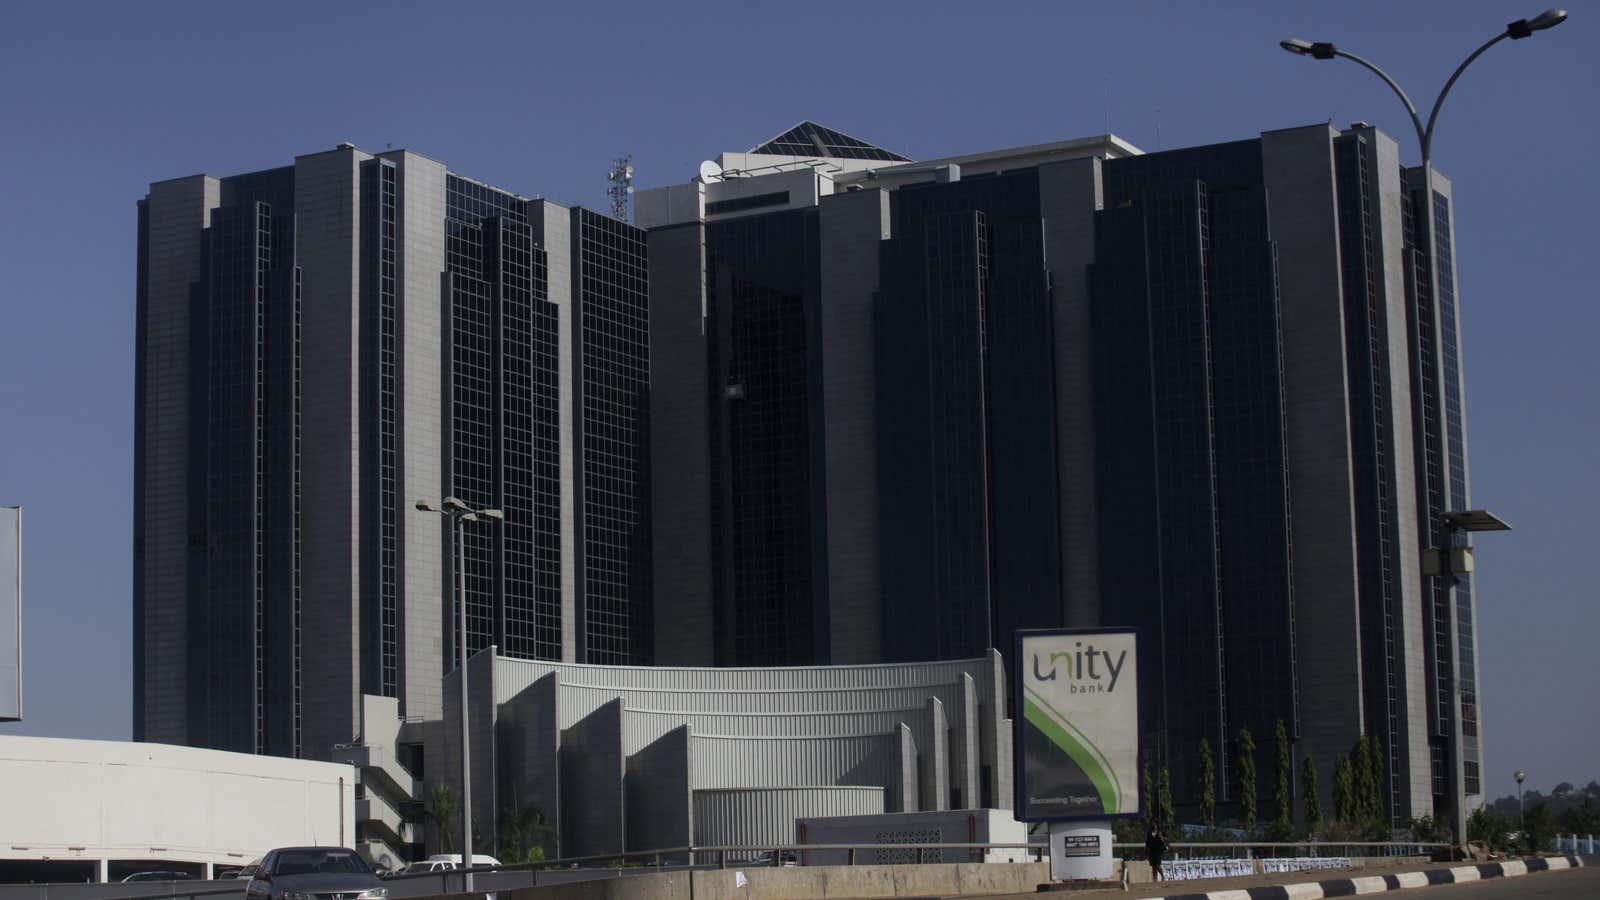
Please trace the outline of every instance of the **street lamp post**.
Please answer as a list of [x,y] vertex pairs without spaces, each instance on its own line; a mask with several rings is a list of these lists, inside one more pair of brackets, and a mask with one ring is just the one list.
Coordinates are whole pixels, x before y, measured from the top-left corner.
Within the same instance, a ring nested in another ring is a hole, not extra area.
[[[1419,141],[1422,160],[1425,206],[1414,213],[1423,221],[1429,261],[1429,289],[1435,308],[1435,329],[1438,334],[1439,275],[1436,223],[1433,211],[1434,179],[1432,165],[1432,141],[1440,110],[1447,95],[1468,66],[1492,46],[1505,39],[1519,40],[1562,23],[1569,16],[1565,9],[1549,9],[1530,19],[1517,20],[1471,53],[1454,71],[1435,100],[1425,125],[1412,101],[1394,79],[1372,62],[1327,42],[1311,42],[1295,38],[1280,41],[1280,47],[1292,53],[1317,59],[1344,58],[1356,63],[1375,74],[1389,86],[1405,106]],[[1465,796],[1464,769],[1461,758],[1460,663],[1456,640],[1452,640],[1451,676],[1456,695],[1451,711],[1453,754],[1453,827],[1458,843],[1465,839],[1465,804],[1457,799]],[[1459,524],[1452,519],[1458,513],[1445,513],[1442,517],[1448,543],[1440,555],[1447,562],[1455,557],[1455,537],[1458,531],[1485,530]],[[1459,635],[1458,616],[1455,599],[1456,580],[1452,577],[1447,586],[1450,634]],[[1444,380],[1436,379],[1435,409],[1446,410]],[[1447,425],[1441,421],[1438,429],[1442,437]],[[1470,550],[1464,557],[1470,563]],[[1447,570],[1433,574],[1452,574]]]
[[[1453,794],[1450,800],[1454,833],[1458,843],[1464,844],[1467,836],[1463,751],[1464,725],[1462,711],[1464,692],[1461,687],[1461,665],[1459,641],[1459,612],[1456,602],[1456,591],[1461,577],[1473,571],[1472,548],[1461,539],[1463,535],[1475,532],[1512,530],[1511,526],[1494,514],[1485,510],[1445,511],[1438,519],[1444,538],[1442,547],[1429,547],[1423,553],[1423,571],[1425,576],[1446,578],[1445,585],[1451,640],[1446,642],[1451,656],[1449,663],[1453,701],[1449,710],[1451,763]],[[1474,694],[1474,722],[1476,722],[1476,698]]]
[[1523,783],[1526,777],[1526,772],[1519,770],[1514,773],[1514,777],[1518,788],[1519,814],[1519,833],[1524,831],[1525,827],[1523,801]]
[[504,515],[499,509],[486,508],[474,509],[454,496],[443,498],[438,507],[420,499],[414,506],[418,511],[439,513],[451,519],[458,599],[458,661],[457,671],[460,690],[460,743],[462,788],[461,813],[463,887],[469,894],[475,888],[472,870],[473,842],[471,820],[471,787],[468,697],[466,662],[467,658],[467,598],[464,559],[464,523],[470,521],[501,521]]

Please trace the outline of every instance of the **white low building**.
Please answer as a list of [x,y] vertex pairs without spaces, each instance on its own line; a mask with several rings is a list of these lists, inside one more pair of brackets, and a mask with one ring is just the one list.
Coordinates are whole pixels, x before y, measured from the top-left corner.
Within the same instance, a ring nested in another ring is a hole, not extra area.
[[354,840],[355,770],[347,764],[308,761],[149,743],[0,736],[0,782],[6,798],[0,805],[0,869],[50,876],[4,880],[116,880],[129,871],[179,869],[210,878],[216,868],[243,866],[273,847],[300,845],[350,845]]

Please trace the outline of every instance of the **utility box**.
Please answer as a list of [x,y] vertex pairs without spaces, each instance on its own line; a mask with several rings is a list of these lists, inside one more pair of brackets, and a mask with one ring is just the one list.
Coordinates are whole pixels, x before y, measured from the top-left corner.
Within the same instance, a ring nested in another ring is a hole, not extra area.
[[[797,818],[795,823],[797,845],[856,844],[855,863],[859,865],[916,864],[920,853],[914,849],[877,849],[877,845],[965,843],[1028,843],[1026,825],[1016,820],[1009,809],[971,809],[848,816]],[[1031,851],[1022,847],[1003,849],[929,849],[921,852],[921,861],[931,863],[995,862],[1031,862]],[[801,850],[799,865],[849,865],[849,850]]]
[[1437,577],[1449,575],[1468,574],[1474,571],[1472,547],[1455,547],[1453,548],[1430,548],[1423,550],[1423,575],[1431,577]]

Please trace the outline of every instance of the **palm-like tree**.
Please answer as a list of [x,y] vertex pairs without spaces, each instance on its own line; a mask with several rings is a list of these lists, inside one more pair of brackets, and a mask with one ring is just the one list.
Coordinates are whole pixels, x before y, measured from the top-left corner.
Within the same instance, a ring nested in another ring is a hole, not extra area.
[[434,784],[427,808],[427,815],[434,825],[439,841],[441,852],[449,853],[455,849],[454,829],[458,816],[458,805],[452,789],[447,784]]

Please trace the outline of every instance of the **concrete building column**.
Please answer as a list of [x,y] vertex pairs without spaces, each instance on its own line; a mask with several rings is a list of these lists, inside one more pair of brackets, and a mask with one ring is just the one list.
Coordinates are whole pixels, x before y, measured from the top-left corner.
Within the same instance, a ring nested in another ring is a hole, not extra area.
[[651,414],[652,493],[656,639],[655,662],[659,665],[709,666],[715,663],[714,566],[712,560],[708,346],[707,337],[703,224],[692,223],[650,231],[647,242],[650,264],[650,330],[652,367]]
[[1040,208],[1044,223],[1045,263],[1051,274],[1054,309],[1058,492],[1062,578],[1062,624],[1071,628],[1100,625],[1099,557],[1094,441],[1092,353],[1088,267],[1095,259],[1095,212],[1103,208],[1102,161],[1097,158],[1083,158],[1039,167]]
[[888,191],[866,190],[824,197],[820,207],[821,285],[819,295],[822,434],[824,449],[828,625],[826,662],[837,664],[866,663],[882,658],[879,571],[877,456],[875,405],[874,304],[879,284],[880,242],[890,237],[890,211]]
[[443,164],[415,153],[398,152],[384,156],[395,161],[399,180],[397,226],[399,231],[398,324],[400,345],[398,387],[400,546],[398,568],[401,643],[400,700],[406,717],[438,718],[442,713],[441,680],[445,637],[441,636],[442,611],[450,609],[446,577],[449,522],[443,516],[418,514],[410,509],[416,500],[436,501],[449,493],[442,409],[444,397],[446,349],[440,336],[447,312],[442,280],[445,267],[444,233],[446,168]]
[[303,704],[302,753],[309,759],[328,760],[334,745],[354,739],[360,716],[360,613],[363,603],[359,543],[362,457],[361,447],[360,310],[361,273],[360,164],[371,156],[349,147],[295,158],[296,257],[302,274],[303,336],[302,362],[303,458],[309,462],[302,473],[302,507],[303,681],[308,687]]

